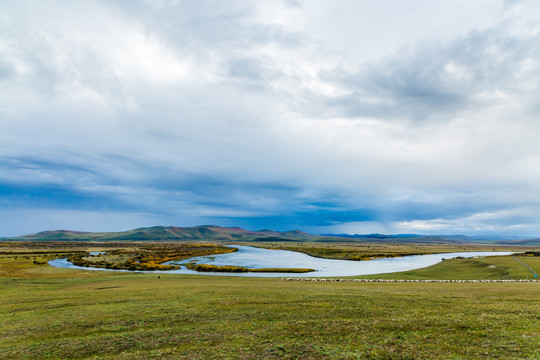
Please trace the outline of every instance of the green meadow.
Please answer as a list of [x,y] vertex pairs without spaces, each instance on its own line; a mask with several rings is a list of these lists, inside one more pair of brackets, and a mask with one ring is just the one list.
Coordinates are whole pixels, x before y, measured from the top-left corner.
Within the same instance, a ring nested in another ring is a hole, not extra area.
[[[446,280],[480,280],[484,279],[493,280],[518,279],[535,279],[533,273],[528,269],[510,256],[495,256],[475,259],[449,259],[429,267],[410,271],[386,274],[359,276],[358,278],[425,280],[435,279]],[[540,257],[520,256],[515,256],[515,258],[530,266],[536,273],[540,273]]]
[[[3,253],[0,257],[0,355],[4,359],[348,359],[540,359],[540,283],[368,283],[346,282],[290,282],[275,278],[254,278],[174,275],[88,271],[53,268],[40,262],[41,255]],[[510,257],[448,260],[428,268],[401,273],[372,276],[378,278],[431,279],[530,278],[530,271]],[[540,273],[540,257],[518,257]]]

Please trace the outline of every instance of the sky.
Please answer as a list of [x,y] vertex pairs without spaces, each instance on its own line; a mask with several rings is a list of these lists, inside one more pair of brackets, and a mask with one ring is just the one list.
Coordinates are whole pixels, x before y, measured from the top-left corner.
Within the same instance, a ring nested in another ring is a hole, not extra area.
[[0,6],[0,236],[16,236],[45,230],[116,231],[155,225],[192,226],[206,224],[243,227],[247,229],[300,230],[315,233],[388,233],[540,236],[540,1],[514,0],[380,0],[253,0],[58,1],[6,0]]

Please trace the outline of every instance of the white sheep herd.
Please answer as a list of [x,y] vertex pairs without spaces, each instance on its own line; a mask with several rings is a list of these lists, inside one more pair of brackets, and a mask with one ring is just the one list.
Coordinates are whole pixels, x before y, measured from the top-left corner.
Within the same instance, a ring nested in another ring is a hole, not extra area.
[[399,279],[337,279],[315,278],[308,278],[291,277],[287,278],[282,278],[282,280],[289,281],[306,281],[329,282],[394,282],[435,283],[510,283],[533,282],[540,282],[540,280],[522,279],[513,279],[473,280],[421,280]]

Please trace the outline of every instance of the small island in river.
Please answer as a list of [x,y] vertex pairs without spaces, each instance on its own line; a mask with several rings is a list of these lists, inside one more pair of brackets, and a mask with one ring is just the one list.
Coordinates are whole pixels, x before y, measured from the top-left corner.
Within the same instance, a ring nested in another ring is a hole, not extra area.
[[316,271],[315,269],[303,268],[249,268],[241,266],[222,266],[202,264],[189,263],[185,265],[188,269],[200,272],[260,272],[283,273],[304,273]]
[[110,250],[103,254],[75,253],[68,257],[67,260],[77,266],[104,268],[114,270],[148,271],[161,270],[175,270],[181,267],[177,265],[162,264],[174,260],[180,260],[195,257],[222,254],[234,252],[239,249],[222,245],[204,244],[146,244],[133,248],[123,248]]
[[86,252],[79,252],[71,254],[67,259],[71,264],[88,268],[101,268],[113,270],[149,271],[162,270],[177,270],[184,266],[188,269],[199,272],[216,272],[239,273],[253,272],[266,273],[304,273],[316,271],[315,269],[307,268],[250,268],[242,266],[221,266],[192,263],[182,264],[169,263],[173,261],[183,260],[197,257],[230,253],[238,251],[237,248],[228,246],[209,244],[185,244],[146,244],[133,248],[113,249],[106,252],[93,254]]

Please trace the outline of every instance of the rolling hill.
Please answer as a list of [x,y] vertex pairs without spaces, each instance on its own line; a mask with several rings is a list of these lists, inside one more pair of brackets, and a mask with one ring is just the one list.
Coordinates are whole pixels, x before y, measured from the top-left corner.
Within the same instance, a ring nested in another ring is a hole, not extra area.
[[211,225],[203,225],[201,226],[189,227],[159,226],[144,228],[139,228],[127,231],[119,232],[84,232],[64,230],[47,231],[15,237],[5,238],[0,239],[14,241],[306,241],[327,238],[323,236],[309,234],[298,231],[279,232],[270,230],[250,231],[237,227],[223,227]]
[[540,239],[514,239],[491,237],[471,237],[460,235],[425,235],[407,234],[389,235],[377,234],[359,235],[337,234],[326,234],[320,235],[310,234],[296,230],[282,232],[270,230],[249,231],[238,227],[224,227],[212,225],[202,225],[193,227],[160,226],[141,228],[118,232],[87,232],[63,230],[45,231],[16,237],[0,238],[4,241],[198,241],[249,242],[253,241],[266,242],[336,242],[375,243],[405,243],[428,244],[468,244],[466,243],[513,245],[540,245]]

